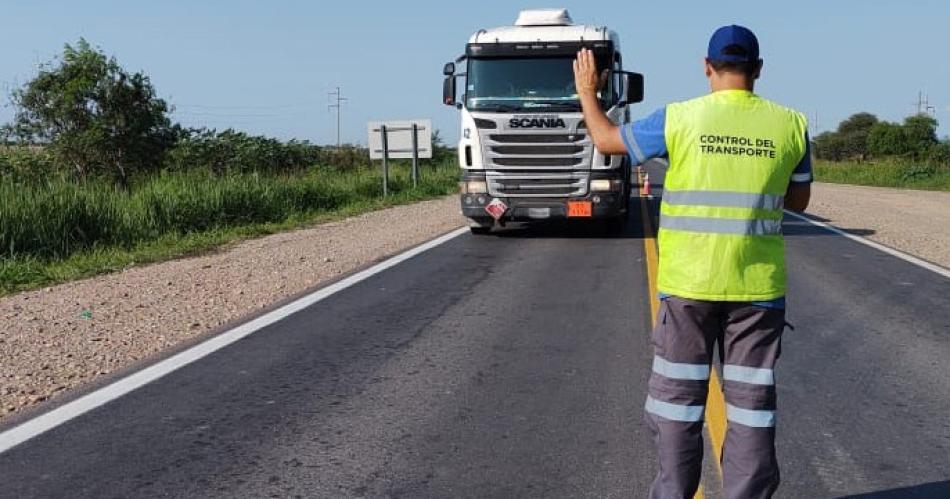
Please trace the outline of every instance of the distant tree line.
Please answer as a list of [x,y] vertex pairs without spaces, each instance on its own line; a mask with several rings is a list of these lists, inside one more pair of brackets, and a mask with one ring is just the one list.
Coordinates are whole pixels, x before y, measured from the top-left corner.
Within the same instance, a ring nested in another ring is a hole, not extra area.
[[[109,178],[126,188],[135,177],[165,171],[204,169],[220,174],[255,172],[291,173],[318,165],[340,168],[352,168],[370,163],[366,149],[358,146],[322,147],[303,141],[281,141],[228,129],[223,131],[187,128],[172,122],[169,115],[173,108],[159,97],[148,76],[141,72],[129,73],[114,59],[81,38],[76,45],[66,45],[61,57],[40,67],[37,75],[22,87],[12,92],[11,99],[16,112],[12,122],[0,128],[0,177],[41,180],[52,175],[65,175],[80,181],[90,177]],[[440,143],[436,143],[436,160],[444,160],[452,154]]]
[[880,120],[874,115],[864,111],[853,115],[840,123],[836,131],[825,132],[813,138],[813,147],[816,158],[834,161],[854,160],[863,161],[873,158],[894,157],[936,162],[944,164],[950,163],[950,140],[939,140],[937,136],[938,121],[929,115],[921,114],[908,117],[901,123],[894,123]]

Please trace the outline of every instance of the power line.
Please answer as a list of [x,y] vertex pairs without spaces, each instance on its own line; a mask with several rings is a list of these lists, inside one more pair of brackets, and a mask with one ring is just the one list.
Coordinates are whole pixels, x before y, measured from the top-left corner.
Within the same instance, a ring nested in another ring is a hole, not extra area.
[[341,146],[341,114],[343,101],[347,101],[348,99],[342,96],[341,88],[337,86],[334,91],[328,92],[328,97],[331,102],[328,106],[328,110],[336,109],[336,124],[337,146],[338,150]]

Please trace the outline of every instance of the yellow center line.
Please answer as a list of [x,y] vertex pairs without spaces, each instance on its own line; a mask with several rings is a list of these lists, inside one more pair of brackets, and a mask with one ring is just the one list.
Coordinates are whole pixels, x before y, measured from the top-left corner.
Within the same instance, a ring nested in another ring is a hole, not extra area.
[[[656,325],[659,304],[657,285],[658,252],[656,238],[648,208],[646,193],[643,187],[643,171],[638,167],[637,175],[640,187],[640,196],[645,252],[647,266],[648,290],[651,307],[651,324]],[[720,467],[721,451],[726,431],[725,403],[717,371],[712,368],[709,383],[709,391],[705,414],[706,427],[712,441],[712,447],[715,454],[716,468],[721,476],[722,471]],[[693,499],[703,499],[704,495],[701,484]]]

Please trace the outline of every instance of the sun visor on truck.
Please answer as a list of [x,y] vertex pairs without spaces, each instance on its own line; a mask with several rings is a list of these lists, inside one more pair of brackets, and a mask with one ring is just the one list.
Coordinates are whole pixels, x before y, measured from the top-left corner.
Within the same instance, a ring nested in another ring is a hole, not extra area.
[[593,51],[597,57],[610,57],[614,50],[612,41],[585,41],[583,42],[544,42],[490,43],[476,43],[468,44],[466,48],[466,56],[471,57],[544,57],[573,56],[582,48],[587,48]]

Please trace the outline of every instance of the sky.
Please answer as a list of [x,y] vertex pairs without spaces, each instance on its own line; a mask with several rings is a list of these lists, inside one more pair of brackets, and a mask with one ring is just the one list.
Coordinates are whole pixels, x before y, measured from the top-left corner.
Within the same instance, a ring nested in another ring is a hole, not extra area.
[[148,73],[159,94],[175,107],[174,119],[188,126],[235,129],[286,139],[294,138],[323,144],[336,142],[335,114],[328,108],[330,90],[342,87],[342,141],[365,144],[367,121],[430,118],[449,141],[459,137],[457,110],[441,104],[442,65],[460,55],[470,34],[478,29],[512,24],[520,8],[567,7],[577,23],[606,25],[620,34],[626,69],[646,74],[646,100],[632,109],[636,119],[671,101],[687,99],[709,91],[701,66],[709,35],[720,25],[737,23],[752,28],[759,36],[765,68],[756,93],[806,113],[814,133],[830,129],[855,112],[868,111],[893,122],[915,112],[919,92],[925,93],[941,122],[940,136],[950,134],[950,64],[946,63],[946,49],[950,44],[950,2],[933,0],[882,1],[876,0],[771,2],[730,0],[645,2],[636,0],[530,2],[483,0],[477,2],[411,1],[193,1],[86,0],[80,1],[0,0],[0,124],[14,115],[8,97],[10,90],[29,81],[39,65],[55,58],[64,45],[83,37],[117,59],[128,70]]

